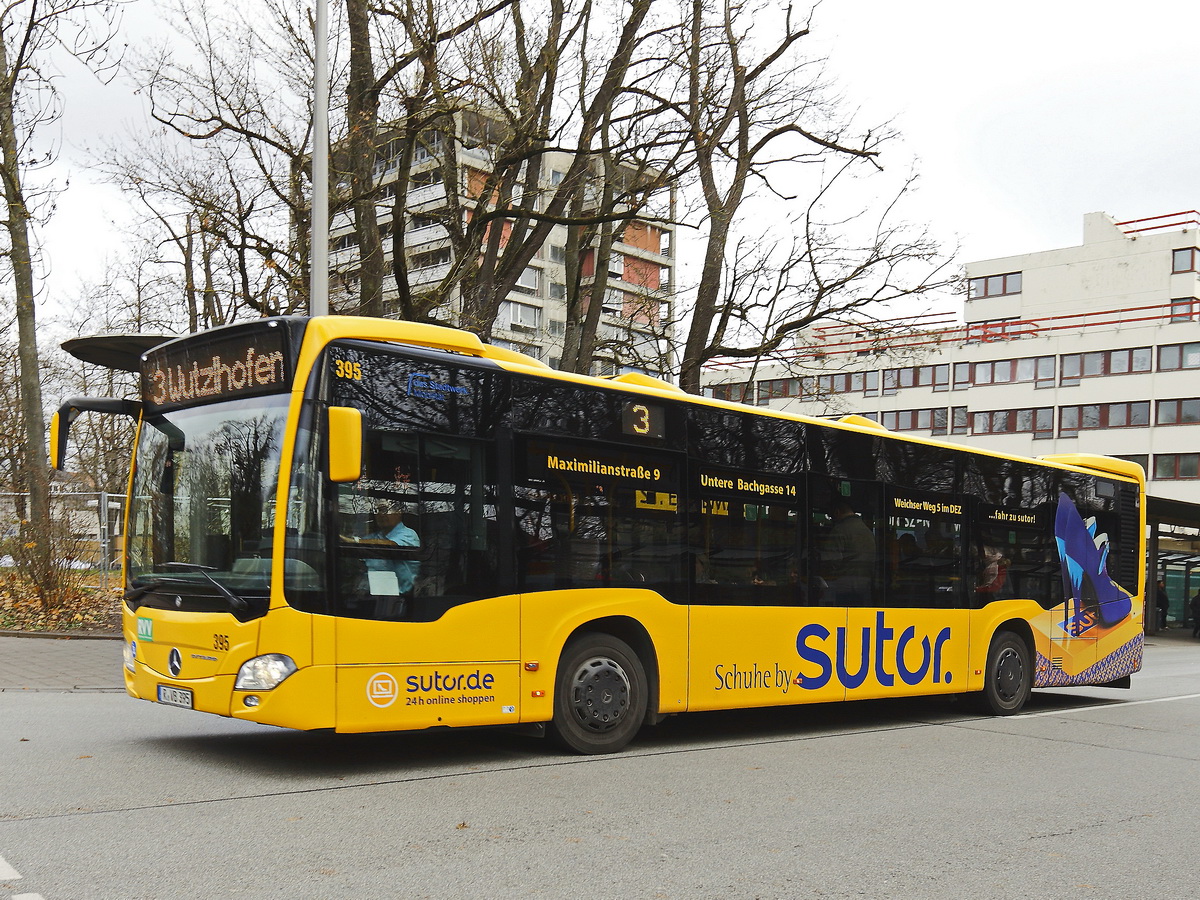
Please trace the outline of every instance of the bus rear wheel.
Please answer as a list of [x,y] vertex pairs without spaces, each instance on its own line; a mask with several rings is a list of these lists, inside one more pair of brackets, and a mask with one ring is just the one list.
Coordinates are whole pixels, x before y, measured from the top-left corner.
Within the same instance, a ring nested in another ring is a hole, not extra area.
[[626,643],[615,637],[603,634],[586,634],[572,641],[564,649],[556,677],[552,734],[564,748],[583,754],[601,754],[620,751],[635,737],[646,717],[648,694],[645,670],[638,656]]
[[1029,648],[1020,636],[1010,631],[1001,631],[994,636],[988,652],[984,688],[977,696],[978,705],[983,713],[995,715],[1011,715],[1021,711],[1030,694],[1032,685],[1032,669]]

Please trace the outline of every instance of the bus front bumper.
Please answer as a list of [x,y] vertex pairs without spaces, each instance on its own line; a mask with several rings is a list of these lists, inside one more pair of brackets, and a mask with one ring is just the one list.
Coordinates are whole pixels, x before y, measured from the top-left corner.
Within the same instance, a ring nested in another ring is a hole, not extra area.
[[330,729],[334,727],[335,670],[333,666],[312,666],[298,669],[271,690],[236,690],[236,674],[221,674],[195,679],[177,679],[151,669],[139,660],[134,665],[134,671],[124,670],[126,692],[132,697],[179,708],[190,709],[236,719],[303,730]]

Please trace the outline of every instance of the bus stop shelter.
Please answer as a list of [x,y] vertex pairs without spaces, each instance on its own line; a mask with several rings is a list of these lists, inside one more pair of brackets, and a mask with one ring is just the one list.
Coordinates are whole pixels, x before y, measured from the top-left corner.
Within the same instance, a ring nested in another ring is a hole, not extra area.
[[1200,589],[1200,504],[1147,495],[1147,579],[1145,627],[1147,633],[1154,634],[1160,630],[1155,587],[1159,577],[1165,580],[1170,601],[1168,624],[1176,627],[1193,624],[1188,600]]

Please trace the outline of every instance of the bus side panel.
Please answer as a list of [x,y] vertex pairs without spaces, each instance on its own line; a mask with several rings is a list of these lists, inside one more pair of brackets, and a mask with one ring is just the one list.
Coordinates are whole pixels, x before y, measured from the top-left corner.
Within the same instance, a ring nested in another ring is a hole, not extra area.
[[429,622],[400,622],[345,618],[336,619],[337,687],[337,731],[355,732],[418,729],[439,726],[514,724],[517,720],[519,681],[519,597],[511,595],[462,604],[448,609],[439,619]]
[[839,634],[844,634],[847,614],[845,607],[793,607],[693,606],[689,681],[689,710],[727,709],[843,700],[846,692],[837,675],[831,652]]
[[846,700],[961,692],[968,681],[971,642],[970,613],[964,609],[897,608],[887,610],[849,609],[845,640],[835,647],[838,677],[845,679]]
[[[552,591],[527,594],[522,596],[521,627],[522,659],[526,665],[536,664],[536,670],[525,669],[521,674],[521,722],[544,722],[552,719],[555,680],[562,649],[572,633],[602,619],[618,618],[631,620],[645,630],[653,646],[656,660],[641,660],[648,672],[656,665],[658,673],[658,712],[665,714],[682,712],[688,708],[687,657],[688,607],[671,603],[655,592],[635,589]],[[601,625],[594,630],[607,630]]]
[[1142,604],[1134,603],[1129,615],[1117,623],[1107,625],[1087,615],[1071,617],[1066,604],[1043,613],[1032,622],[1037,648],[1035,687],[1061,687],[1107,683],[1140,671],[1144,641]]
[[[230,715],[265,724],[281,725],[304,730],[333,728],[335,716],[335,672],[331,659],[319,660],[314,655],[314,633],[317,619],[326,619],[279,604],[262,620],[258,644],[258,655],[280,653],[289,656],[299,669],[271,691],[234,691]],[[257,697],[257,705],[248,707],[244,701],[249,694]]]
[[[990,603],[980,609],[971,611],[971,641],[969,665],[970,676],[963,690],[975,692],[983,689],[989,649],[995,634],[1009,622],[1025,622],[1032,633],[1034,645],[1034,686],[1043,686],[1039,680],[1040,672],[1039,667],[1052,653],[1057,654],[1064,652],[1061,639],[1056,650],[1050,639],[1052,631],[1048,626],[1056,615],[1061,624],[1062,606],[1048,612],[1033,600],[1003,600]],[[1077,664],[1089,665],[1095,658],[1095,640],[1088,638],[1067,644]]]
[[[272,691],[233,691],[234,677],[226,677],[224,690],[232,696],[231,717],[268,725],[274,725],[303,730],[329,729],[334,727],[336,671],[332,665],[320,666],[308,666],[294,673]],[[255,698],[251,707],[246,704],[247,698]]]

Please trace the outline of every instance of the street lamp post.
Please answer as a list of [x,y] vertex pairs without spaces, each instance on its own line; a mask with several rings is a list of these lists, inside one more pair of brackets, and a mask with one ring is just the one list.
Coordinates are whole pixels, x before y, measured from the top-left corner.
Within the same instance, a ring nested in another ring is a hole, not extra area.
[[328,0],[315,0],[313,135],[310,261],[310,316],[327,315],[329,311],[328,290],[329,258],[328,221],[329,150],[328,117],[329,79],[328,70]]

